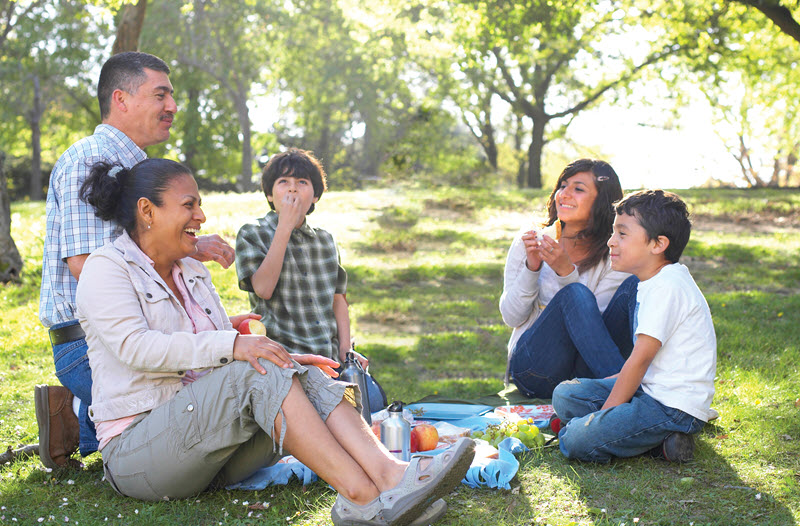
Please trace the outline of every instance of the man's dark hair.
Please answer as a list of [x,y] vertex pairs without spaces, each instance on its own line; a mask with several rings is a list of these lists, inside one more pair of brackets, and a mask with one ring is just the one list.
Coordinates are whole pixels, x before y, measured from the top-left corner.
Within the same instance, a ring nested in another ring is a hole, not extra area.
[[[281,177],[291,177],[311,181],[315,197],[319,198],[327,188],[326,174],[320,162],[311,152],[295,148],[291,148],[285,152],[277,154],[270,158],[262,173],[261,186],[266,198],[272,196],[274,182]],[[313,202],[306,214],[312,213],[316,207]],[[274,204],[268,199],[270,209],[275,210]]]
[[642,190],[629,195],[615,205],[615,210],[618,215],[624,214],[635,217],[646,232],[648,241],[655,239],[659,236],[666,236],[670,243],[664,253],[666,259],[672,263],[677,263],[689,240],[691,231],[691,223],[687,206],[677,194],[660,190]]
[[153,55],[141,52],[124,52],[113,56],[105,62],[101,70],[97,86],[97,95],[102,119],[108,116],[110,109],[111,97],[114,91],[118,89],[134,94],[147,78],[144,69],[148,69],[165,73],[169,76],[170,68],[163,60]]

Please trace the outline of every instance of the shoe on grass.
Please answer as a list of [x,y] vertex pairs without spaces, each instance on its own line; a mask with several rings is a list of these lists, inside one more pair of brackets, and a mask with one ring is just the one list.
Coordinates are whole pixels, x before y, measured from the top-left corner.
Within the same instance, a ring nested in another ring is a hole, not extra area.
[[[339,526],[374,525],[390,524],[382,516],[383,507],[378,497],[368,504],[361,506],[353,503],[339,494],[331,512],[333,524]],[[440,499],[432,504],[418,517],[411,522],[410,526],[428,526],[436,523],[443,517],[447,510],[447,505],[444,500]]]
[[58,386],[36,385],[35,390],[35,410],[39,431],[39,455],[42,462],[46,467],[53,469],[64,467],[79,468],[82,464],[77,460],[70,457],[78,449],[80,436],[79,423],[72,407],[73,395],[66,387]]
[[330,515],[335,526],[376,524],[374,525],[406,526],[410,524],[416,526],[432,523],[435,514],[443,515],[446,510],[437,502],[461,482],[470,466],[474,457],[475,443],[471,438],[462,437],[450,448],[434,456],[413,455],[399,484],[393,488],[383,492],[373,501],[362,506],[353,503],[339,494]]
[[662,444],[661,451],[664,458],[668,461],[681,463],[691,461],[693,457],[695,447],[693,435],[680,432],[675,432],[667,436]]
[[434,456],[414,455],[399,484],[392,489],[382,492],[379,498],[383,506],[382,516],[392,525],[404,526],[409,524],[433,503],[448,494],[461,482],[470,466],[475,454],[475,443],[471,438],[463,437],[448,449]]

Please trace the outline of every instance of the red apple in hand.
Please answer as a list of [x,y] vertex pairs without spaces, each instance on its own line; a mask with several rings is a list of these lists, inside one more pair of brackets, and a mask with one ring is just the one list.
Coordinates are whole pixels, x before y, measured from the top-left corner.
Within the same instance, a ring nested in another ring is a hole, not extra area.
[[258,320],[254,319],[247,319],[240,323],[238,327],[238,332],[245,335],[252,334],[266,336],[266,328],[263,323]]
[[[419,451],[427,451],[435,449],[438,444],[439,438],[438,431],[433,425],[427,424],[420,424],[411,429],[411,448],[412,452]],[[414,449],[415,445],[417,449]]]

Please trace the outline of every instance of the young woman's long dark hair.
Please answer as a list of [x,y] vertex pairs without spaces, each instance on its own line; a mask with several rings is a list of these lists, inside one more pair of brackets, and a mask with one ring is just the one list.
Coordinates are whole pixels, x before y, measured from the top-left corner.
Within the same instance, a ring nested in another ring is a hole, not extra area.
[[180,163],[165,159],[147,159],[126,170],[122,165],[102,162],[93,165],[89,175],[81,186],[79,197],[95,209],[95,215],[101,219],[114,222],[126,230],[133,237],[136,227],[138,200],[143,197],[147,198],[156,206],[163,206],[162,195],[174,178],[191,174],[190,170]]
[[613,203],[621,199],[623,194],[619,179],[613,168],[606,161],[590,159],[579,159],[566,166],[559,177],[547,203],[549,217],[545,226],[551,225],[558,220],[555,200],[555,196],[564,181],[579,173],[586,172],[593,174],[595,187],[598,193],[592,206],[589,219],[586,228],[577,233],[577,238],[588,241],[588,252],[586,257],[577,263],[580,273],[595,266],[607,257],[609,250],[606,244],[612,233],[615,215]]

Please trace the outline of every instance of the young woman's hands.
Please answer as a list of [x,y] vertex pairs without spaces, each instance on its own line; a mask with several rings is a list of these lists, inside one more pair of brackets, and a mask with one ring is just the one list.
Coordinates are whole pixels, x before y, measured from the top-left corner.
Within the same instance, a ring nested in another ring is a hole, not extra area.
[[260,374],[266,374],[266,369],[257,361],[260,357],[268,360],[278,366],[284,368],[289,368],[293,366],[291,355],[278,343],[264,336],[256,335],[243,335],[239,334],[236,338],[233,349],[233,359],[240,361],[248,361]]
[[557,241],[546,235],[542,236],[538,245],[535,250],[537,255],[540,260],[546,262],[559,276],[563,277],[571,273],[574,269],[574,265],[564,247]]
[[540,271],[542,260],[539,250],[540,240],[536,230],[530,230],[522,235],[521,239],[523,243],[526,253],[526,264],[529,270],[534,271]]

